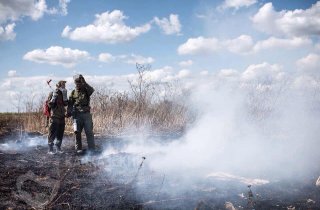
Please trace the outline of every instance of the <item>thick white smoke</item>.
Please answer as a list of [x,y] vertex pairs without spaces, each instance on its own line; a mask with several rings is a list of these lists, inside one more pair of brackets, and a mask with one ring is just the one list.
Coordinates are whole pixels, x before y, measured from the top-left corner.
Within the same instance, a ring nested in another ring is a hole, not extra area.
[[[130,144],[121,148],[120,151],[147,157],[147,162],[152,169],[167,176],[182,179],[205,178],[216,173],[226,173],[241,177],[266,179],[270,181],[280,179],[298,179],[302,177],[309,176],[316,171],[316,164],[320,157],[318,150],[318,139],[320,132],[319,113],[319,98],[314,96],[315,88],[308,89],[294,88],[294,78],[287,78],[281,81],[271,80],[261,80],[253,81],[233,80],[202,82],[192,88],[188,106],[192,107],[198,115],[196,122],[192,124],[184,135],[178,139],[173,138],[168,141],[155,140],[151,137],[146,137],[127,139]],[[105,154],[116,151],[112,148],[108,148]]]
[[33,149],[38,146],[44,146],[48,144],[45,136],[34,136],[36,137],[29,136],[26,134],[23,133],[19,136],[9,137],[4,140],[5,143],[1,143],[0,145],[1,151],[12,152],[22,151],[26,151],[32,149]]

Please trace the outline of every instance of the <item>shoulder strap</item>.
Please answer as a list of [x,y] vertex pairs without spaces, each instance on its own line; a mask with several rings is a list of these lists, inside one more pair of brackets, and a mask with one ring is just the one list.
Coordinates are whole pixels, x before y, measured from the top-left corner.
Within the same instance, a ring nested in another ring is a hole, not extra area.
[[48,96],[47,99],[47,101],[50,101],[51,100],[53,96],[53,92],[51,91]]

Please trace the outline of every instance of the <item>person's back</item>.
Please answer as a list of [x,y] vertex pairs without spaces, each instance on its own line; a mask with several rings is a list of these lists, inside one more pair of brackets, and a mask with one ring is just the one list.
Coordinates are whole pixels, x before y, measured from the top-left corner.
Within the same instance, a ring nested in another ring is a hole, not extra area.
[[50,93],[48,99],[50,99],[48,104],[51,110],[51,118],[55,118],[57,119],[64,120],[65,116],[66,110],[65,106],[68,105],[64,102],[63,98],[63,94],[62,91],[58,90],[56,90],[56,93],[57,95],[55,100],[51,100],[53,97],[53,92]]
[[49,105],[51,111],[50,116],[49,126],[48,130],[49,132],[48,136],[49,154],[54,154],[53,147],[55,138],[56,140],[56,148],[57,152],[61,153],[61,146],[64,133],[65,125],[65,114],[66,110],[65,107],[68,103],[67,96],[67,91],[65,88],[65,81],[59,81],[57,85],[57,89],[50,93],[48,97],[48,107]]

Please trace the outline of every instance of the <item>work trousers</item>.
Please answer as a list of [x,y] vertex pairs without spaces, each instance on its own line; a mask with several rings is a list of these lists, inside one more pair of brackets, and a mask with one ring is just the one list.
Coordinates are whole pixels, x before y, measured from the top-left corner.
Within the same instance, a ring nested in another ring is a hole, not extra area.
[[75,149],[78,150],[82,150],[82,146],[81,135],[83,128],[84,130],[86,135],[88,147],[89,150],[94,150],[95,148],[94,136],[93,131],[93,125],[92,116],[90,112],[83,112],[85,113],[78,112],[74,118],[75,123],[76,121],[77,127],[77,131],[75,134]]
[[51,117],[49,122],[49,126],[48,131],[49,129],[48,140],[48,145],[52,147],[54,145],[54,141],[56,138],[56,146],[60,148],[61,146],[64,133],[65,127],[65,120],[64,118],[62,119]]

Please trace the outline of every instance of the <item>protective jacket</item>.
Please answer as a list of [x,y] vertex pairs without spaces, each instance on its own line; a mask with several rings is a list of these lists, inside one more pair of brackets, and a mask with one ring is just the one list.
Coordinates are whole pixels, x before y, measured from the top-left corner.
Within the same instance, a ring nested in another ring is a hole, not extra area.
[[70,114],[73,112],[83,113],[86,112],[90,112],[90,97],[94,91],[94,90],[91,86],[86,83],[79,89],[74,89],[71,93],[69,97],[68,106],[68,114]]
[[[54,91],[56,92],[51,92],[48,97],[48,102],[49,100],[48,106],[50,107],[51,111],[51,118],[65,119],[65,113],[66,111],[65,106],[69,105],[67,101],[63,101],[63,96],[62,92],[58,89]],[[53,98],[54,96],[54,100]]]

